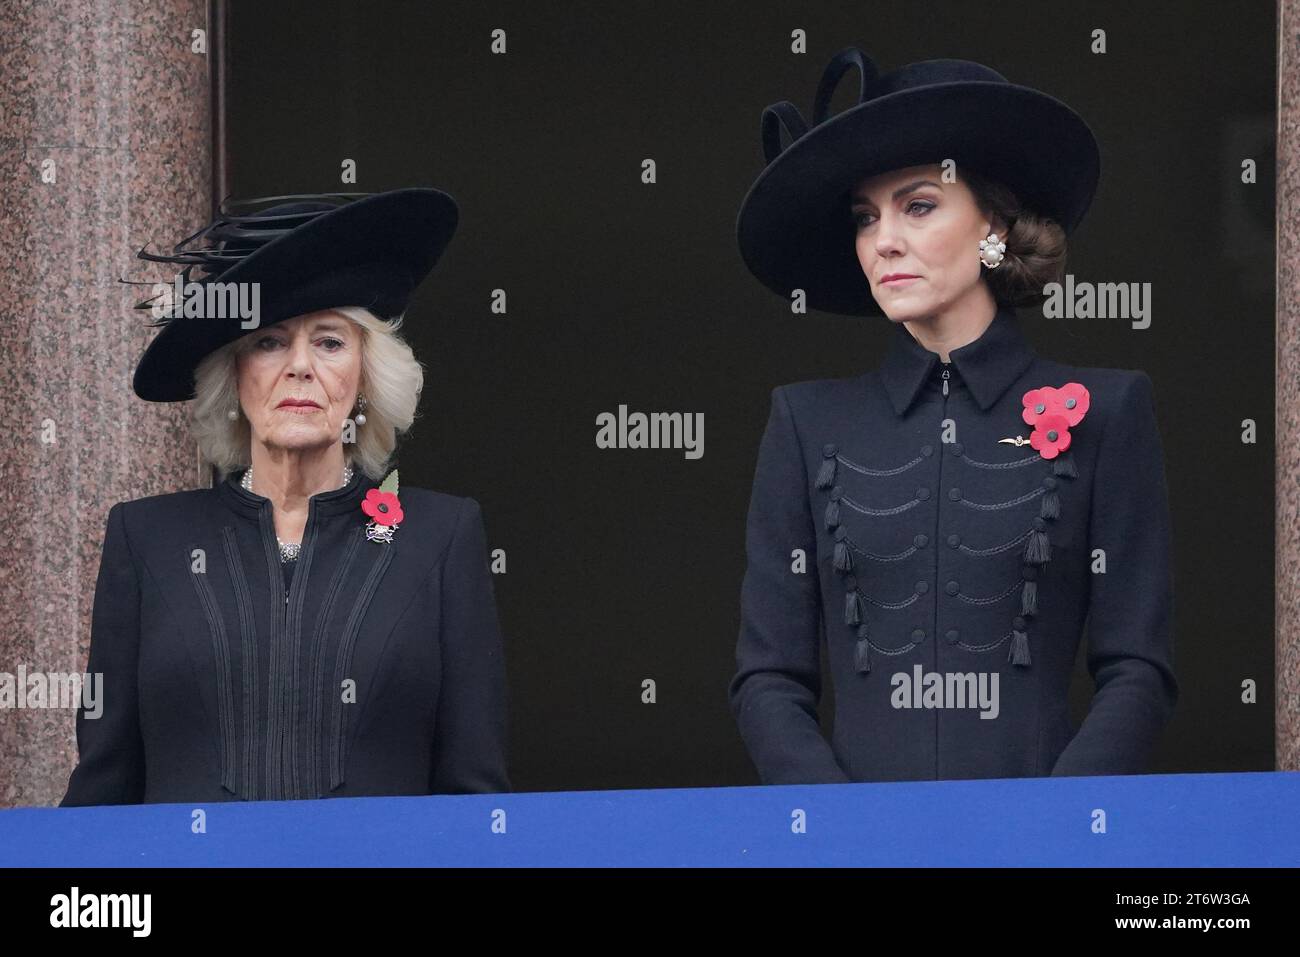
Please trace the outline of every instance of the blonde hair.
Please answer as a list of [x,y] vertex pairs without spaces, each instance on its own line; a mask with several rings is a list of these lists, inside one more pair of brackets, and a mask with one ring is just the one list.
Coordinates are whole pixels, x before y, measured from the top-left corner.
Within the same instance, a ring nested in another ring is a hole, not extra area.
[[[424,369],[398,331],[403,315],[388,323],[365,308],[350,306],[329,310],[353,322],[360,330],[362,367],[358,392],[366,397],[365,424],[355,426],[356,442],[345,447],[345,458],[370,479],[377,480],[385,476],[399,436],[412,426],[424,380]],[[251,427],[243,413],[232,420],[228,411],[239,408],[237,372],[238,355],[252,348],[260,328],[204,357],[195,371],[195,397],[192,408],[192,431],[204,458],[218,468],[224,475],[251,465]]]

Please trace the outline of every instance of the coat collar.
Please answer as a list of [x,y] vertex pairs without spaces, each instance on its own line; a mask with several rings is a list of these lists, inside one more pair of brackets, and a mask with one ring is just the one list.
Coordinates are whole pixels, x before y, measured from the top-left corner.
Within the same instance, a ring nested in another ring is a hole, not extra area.
[[[977,339],[950,352],[950,360],[980,409],[987,411],[1025,370],[1035,357],[1035,353],[1021,332],[1015,312],[1011,307],[999,305],[992,322]],[[893,323],[892,337],[879,372],[897,415],[904,416],[927,381],[940,365],[939,355],[921,345],[907,329],[905,323]]]

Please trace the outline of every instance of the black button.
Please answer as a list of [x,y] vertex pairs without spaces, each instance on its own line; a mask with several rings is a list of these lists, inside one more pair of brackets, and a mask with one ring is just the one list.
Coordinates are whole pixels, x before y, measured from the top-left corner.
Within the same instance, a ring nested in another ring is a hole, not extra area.
[[823,456],[827,458],[834,457],[837,453],[838,450],[836,445],[832,444],[826,444],[823,449]]
[[956,629],[949,629],[945,636],[948,642],[953,644],[957,643],[959,636],[959,631]]
[[1027,581],[1035,581],[1037,577],[1037,567],[1030,565],[1026,565],[1022,571],[1022,577]]
[[931,456],[933,452],[933,447],[928,444],[921,446],[921,454],[924,456]]
[[930,493],[928,488],[924,487],[919,487],[916,492],[916,498],[920,500],[925,500],[929,498]]
[[924,534],[917,534],[914,539],[914,544],[918,547],[925,547],[928,543],[928,536]]
[[845,581],[846,590],[851,591],[856,590],[857,584],[856,576],[851,574],[846,576]]
[[1012,624],[1014,629],[1019,630],[1025,630],[1025,618],[1021,616],[1017,616],[1013,618]]
[[913,642],[921,642],[925,636],[924,629],[918,628],[913,630],[912,635]]
[[949,595],[956,595],[959,590],[959,583],[955,580],[947,582],[945,589]]
[[928,583],[925,581],[918,581],[915,585],[915,592],[922,595],[928,591]]
[[963,445],[960,443],[952,443],[950,447],[953,454],[959,456],[963,454]]
[[947,541],[950,546],[956,548],[960,543],[960,539],[959,535],[955,534],[948,535]]
[[961,493],[959,488],[952,488],[949,493],[949,498],[954,501],[961,500]]
[[1033,527],[1037,530],[1042,531],[1046,529],[1046,519],[1039,517],[1035,517],[1033,520]]
[[843,541],[847,534],[843,526],[837,526],[834,533],[834,539],[837,541]]
[[829,496],[832,501],[838,501],[841,496],[841,489],[838,485],[832,488]]
[[1056,488],[1057,482],[1056,478],[1052,476],[1048,476],[1043,479],[1043,485],[1048,489],[1052,489]]

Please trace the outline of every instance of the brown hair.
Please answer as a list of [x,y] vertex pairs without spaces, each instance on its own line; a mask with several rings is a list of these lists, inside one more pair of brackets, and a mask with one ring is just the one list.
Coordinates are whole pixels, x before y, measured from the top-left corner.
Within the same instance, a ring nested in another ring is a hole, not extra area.
[[1015,305],[1039,304],[1043,297],[1046,284],[1063,280],[1067,248],[1065,232],[1058,223],[1023,206],[1015,193],[1002,184],[966,167],[963,178],[984,215],[999,219],[1007,225],[1007,235],[998,234],[1006,246],[1003,262],[996,268],[980,268],[997,302]]

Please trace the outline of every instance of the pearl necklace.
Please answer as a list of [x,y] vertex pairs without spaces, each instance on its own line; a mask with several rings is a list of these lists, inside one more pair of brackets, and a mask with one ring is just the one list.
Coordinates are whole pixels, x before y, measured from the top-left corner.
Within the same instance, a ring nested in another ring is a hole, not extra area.
[[[287,543],[277,537],[277,542],[282,563],[297,560],[302,543]],[[252,487],[252,467],[245,471],[241,481],[241,486],[247,491],[254,494]],[[351,483],[353,472],[351,465],[345,465],[342,484],[340,488],[345,487]]]

